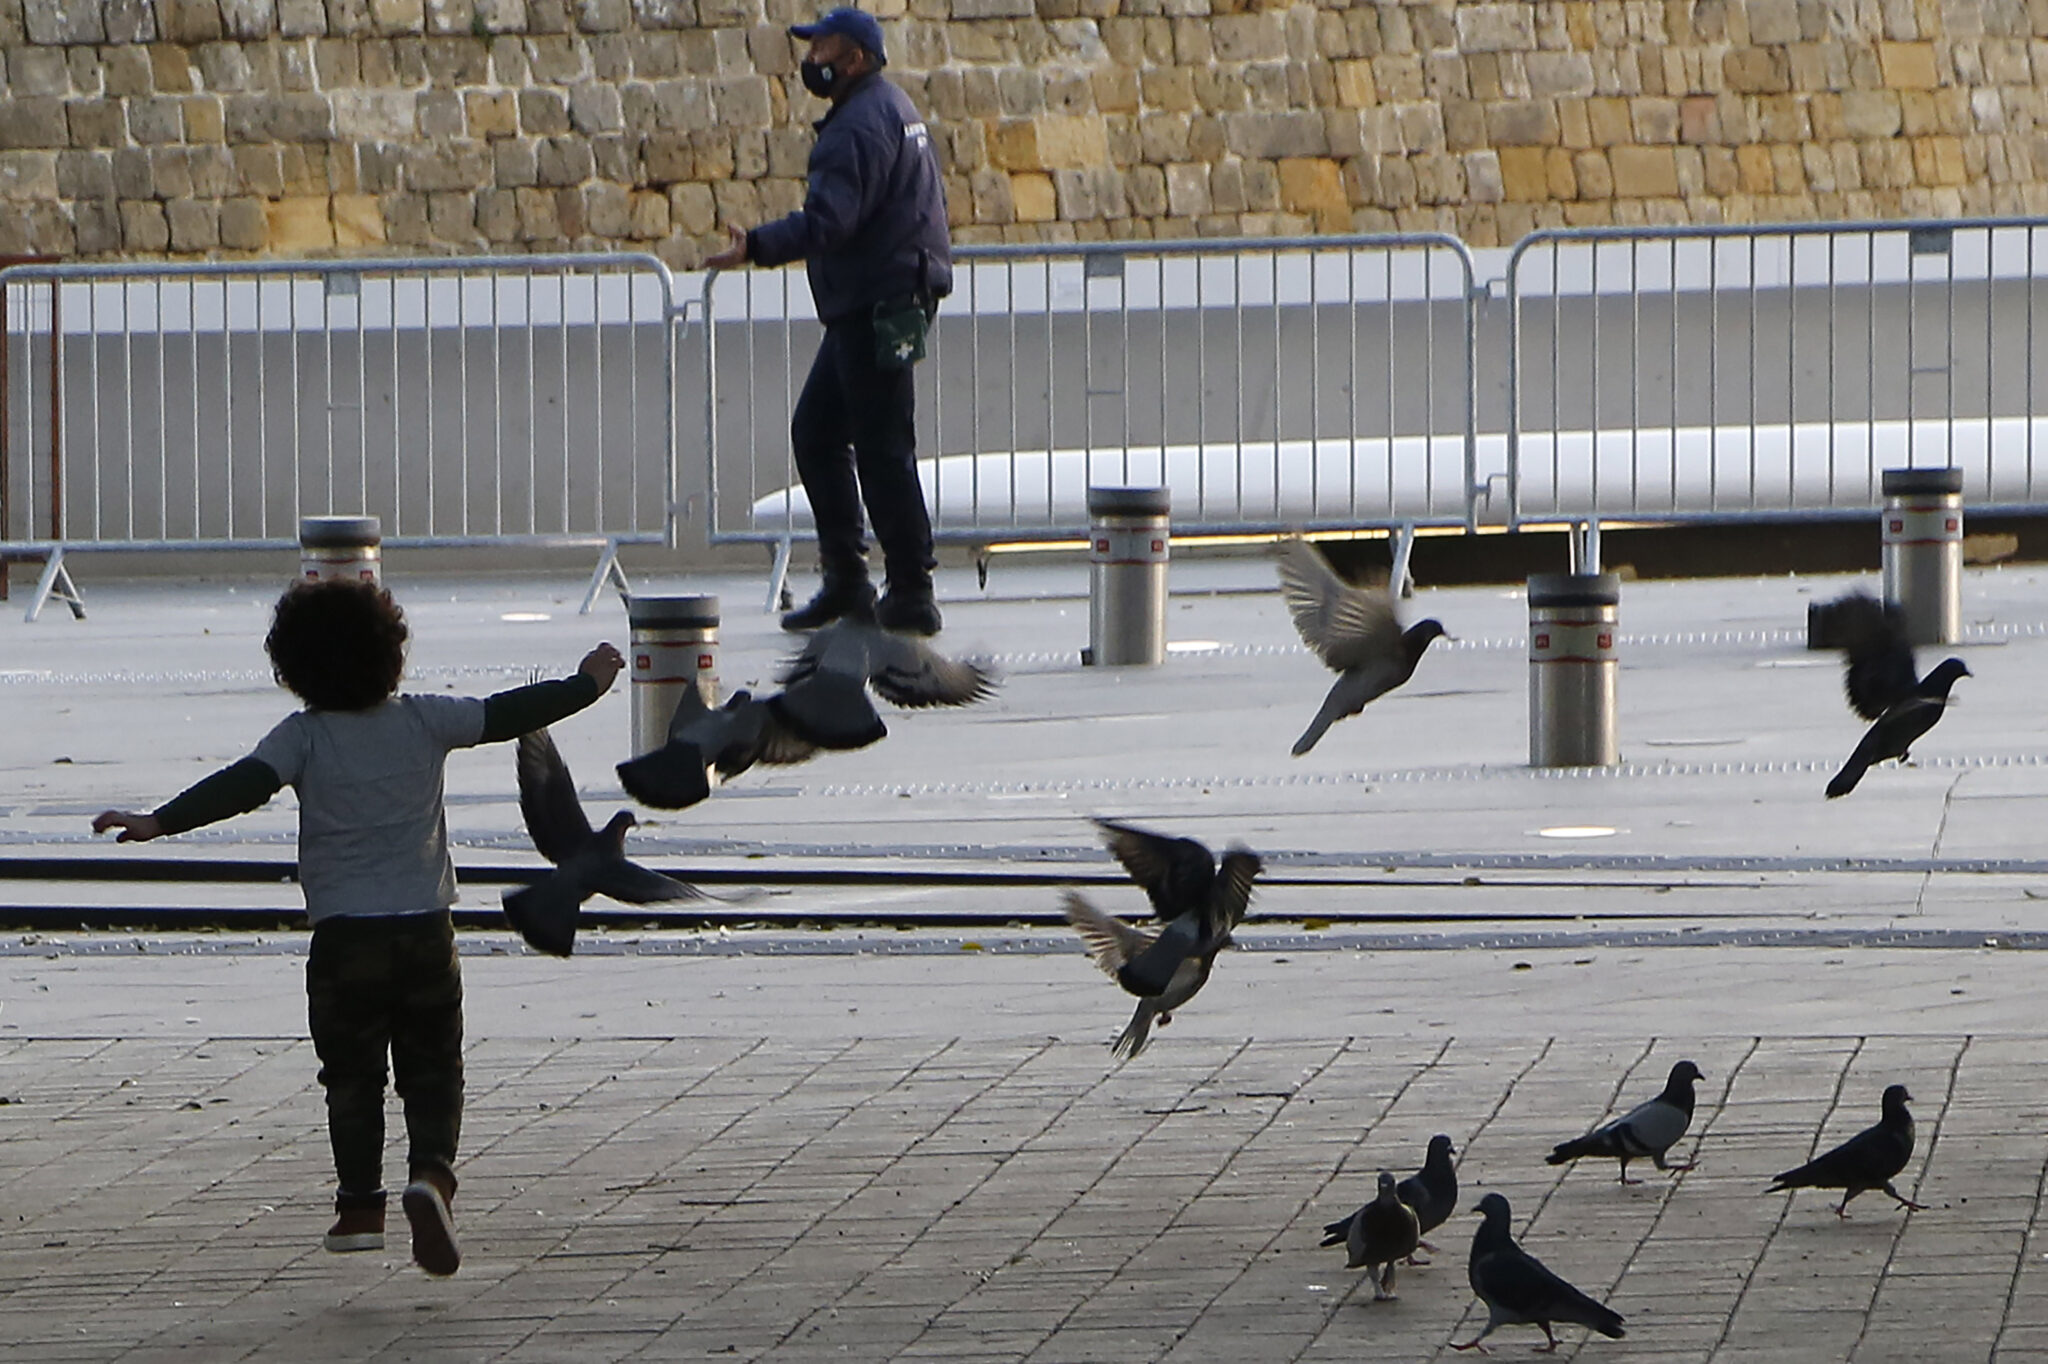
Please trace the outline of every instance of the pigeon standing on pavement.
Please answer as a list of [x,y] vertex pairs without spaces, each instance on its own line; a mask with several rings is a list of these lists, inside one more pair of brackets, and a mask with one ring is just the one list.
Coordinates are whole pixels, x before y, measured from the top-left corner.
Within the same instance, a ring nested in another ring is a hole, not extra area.
[[1909,1211],[1925,1210],[1923,1206],[1900,1194],[1892,1182],[1910,1160],[1914,1145],[1914,1123],[1907,1106],[1912,1097],[1903,1084],[1893,1084],[1883,1092],[1880,1121],[1835,1148],[1798,1167],[1779,1174],[1766,1192],[1806,1188],[1844,1190],[1844,1198],[1835,1209],[1839,1217],[1846,1218],[1848,1202],[1864,1191],[1882,1190]]
[[1624,1337],[1624,1318],[1556,1275],[1515,1243],[1511,1230],[1511,1210],[1507,1199],[1499,1193],[1487,1193],[1475,1209],[1485,1219],[1474,1237],[1468,1269],[1471,1287],[1488,1309],[1488,1323],[1472,1341],[1450,1345],[1455,1350],[1483,1349],[1480,1342],[1502,1325],[1535,1324],[1543,1329],[1547,1342],[1538,1352],[1553,1352],[1559,1345],[1551,1327],[1558,1322],[1585,1326],[1613,1339]]
[[1694,1082],[1705,1078],[1692,1061],[1682,1059],[1671,1068],[1664,1089],[1654,1098],[1640,1104],[1621,1117],[1599,1127],[1579,1138],[1559,1144],[1546,1158],[1546,1164],[1558,1165],[1589,1156],[1618,1158],[1621,1183],[1640,1183],[1627,1179],[1626,1168],[1631,1159],[1651,1158],[1659,1171],[1684,1171],[1693,1168],[1692,1163],[1668,1164],[1665,1153],[1683,1137],[1690,1124],[1695,1105]]
[[1279,544],[1279,571],[1283,594],[1302,641],[1331,669],[1339,674],[1313,720],[1291,749],[1295,757],[1307,753],[1335,721],[1360,713],[1368,703],[1409,680],[1429,643],[1446,633],[1441,623],[1432,617],[1402,630],[1390,592],[1343,583],[1307,540],[1291,539]]
[[1954,681],[1972,673],[1961,659],[1950,656],[1921,679],[1899,607],[1861,592],[1853,592],[1828,604],[1845,649],[1844,688],[1851,708],[1859,717],[1872,722],[1849,759],[1830,781],[1825,792],[1831,800],[1852,792],[1870,766],[1888,759],[1907,760],[1911,746],[1943,717]]
[[508,919],[530,945],[543,952],[564,957],[572,954],[580,904],[595,893],[628,903],[641,904],[700,898],[705,894],[691,886],[634,864],[623,856],[625,831],[637,822],[629,810],[616,813],[602,830],[593,831],[577,796],[574,781],[545,726],[517,738],[517,771],[522,813],[534,846],[557,868],[536,882],[503,895],[503,909]]
[[715,769],[723,780],[736,777],[758,762],[781,766],[805,761],[816,753],[816,746],[801,739],[776,719],[772,707],[745,690],[736,691],[719,710],[707,707],[695,686],[684,686],[663,747],[617,764],[616,771],[625,790],[637,802],[658,809],[685,809],[710,795],[709,772]]
[[1378,1177],[1377,1198],[1362,1207],[1349,1222],[1346,1235],[1347,1269],[1365,1268],[1374,1286],[1374,1301],[1392,1299],[1398,1261],[1411,1256],[1419,1244],[1420,1232],[1416,1211],[1399,1199],[1394,1175],[1382,1170]]
[[[1436,1134],[1429,1141],[1423,1166],[1416,1174],[1401,1180],[1396,1187],[1397,1198],[1415,1211],[1418,1221],[1418,1245],[1433,1252],[1435,1247],[1421,1238],[1445,1222],[1456,1209],[1458,1187],[1452,1140],[1447,1134]],[[1357,1212],[1348,1216],[1325,1225],[1322,1247],[1346,1243]],[[1412,1265],[1428,1264],[1410,1253],[1407,1262]]]
[[994,671],[983,663],[948,658],[913,636],[881,629],[870,610],[848,615],[811,635],[803,649],[785,664],[780,677],[785,690],[767,700],[775,719],[799,738],[820,748],[842,750],[861,748],[885,736],[888,730],[867,694],[869,687],[894,705],[905,708],[966,705],[986,698],[997,686]]
[[1252,882],[1263,866],[1256,854],[1237,846],[1227,851],[1219,868],[1210,850],[1196,840],[1162,835],[1100,818],[1096,821],[1112,852],[1144,889],[1164,927],[1151,933],[1101,911],[1076,891],[1065,892],[1064,909],[1097,965],[1140,1001],[1130,1022],[1113,1046],[1114,1056],[1132,1059],[1145,1049],[1154,1019],[1162,1025],[1207,983],[1217,953],[1227,946],[1248,905]]

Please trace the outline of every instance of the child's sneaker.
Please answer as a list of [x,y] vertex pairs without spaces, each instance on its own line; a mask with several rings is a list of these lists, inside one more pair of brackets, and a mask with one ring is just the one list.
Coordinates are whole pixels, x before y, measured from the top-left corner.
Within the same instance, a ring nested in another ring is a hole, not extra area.
[[429,1170],[421,1172],[405,1189],[402,1196],[402,1205],[411,1227],[413,1258],[429,1275],[440,1277],[452,1275],[459,1269],[461,1257],[449,1204],[454,1182],[452,1175]]
[[344,1253],[382,1250],[384,1246],[385,1210],[381,1202],[373,1206],[337,1207],[337,1221],[324,1235],[323,1246],[329,1252]]

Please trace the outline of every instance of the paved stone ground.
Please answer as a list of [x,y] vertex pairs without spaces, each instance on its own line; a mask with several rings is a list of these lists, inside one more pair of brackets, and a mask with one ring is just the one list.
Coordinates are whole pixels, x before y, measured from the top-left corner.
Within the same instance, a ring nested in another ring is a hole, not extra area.
[[[948,642],[1002,654],[1012,680],[985,710],[906,718],[870,753],[759,776],[635,840],[657,866],[1104,867],[1079,813],[1115,813],[1271,852],[1273,869],[1242,951],[1137,1063],[1115,1068],[1105,1049],[1128,1004],[1056,935],[1028,930],[611,935],[567,963],[524,956],[501,931],[466,934],[471,1080],[459,1211],[468,1259],[454,1281],[425,1280],[403,1251],[337,1258],[318,1249],[331,1177],[292,936],[8,935],[0,950],[0,1351],[12,1360],[1431,1360],[1479,1328],[1462,1264],[1475,1218],[1461,1212],[1391,1304],[1374,1304],[1318,1234],[1443,1130],[1460,1146],[1464,1203],[1499,1188],[1528,1247],[1629,1318],[1624,1342],[1566,1332],[1564,1354],[1591,1360],[1920,1361],[2048,1358],[2048,1100],[2041,1099],[2038,973],[2039,812],[2048,796],[2048,732],[2036,682],[2048,657],[2048,573],[1971,575],[1972,679],[1912,770],[1876,772],[1849,802],[1820,801],[1825,774],[1856,739],[1827,664],[1797,647],[1804,599],[1840,583],[1636,584],[1627,589],[1622,772],[1548,779],[1523,770],[1518,602],[1497,591],[1423,594],[1464,640],[1298,764],[1284,750],[1325,685],[1266,595],[1237,595],[1263,568],[1175,566],[1177,583],[1211,578],[1220,595],[1175,599],[1174,637],[1220,644],[1151,674],[1082,674],[1059,653],[1085,633],[1085,604],[1025,593],[950,607]],[[284,706],[260,671],[263,590],[95,588],[92,621],[0,622],[0,839],[11,853],[93,853],[81,824],[105,804],[149,803],[246,748]],[[483,690],[574,657],[621,621],[568,617],[572,588],[511,582],[407,587],[423,680]],[[1681,1055],[1709,1074],[1686,1153],[1701,1167],[1623,1189],[1608,1169],[1544,1167],[1548,1146],[1651,1092]],[[1763,1196],[1768,1177],[1868,1124],[1891,1081],[1915,1092],[1920,1146],[1900,1186],[1931,1208],[1909,1216],[1868,1195],[1840,1222],[1822,1195]],[[462,860],[520,858],[506,755],[479,752],[450,766]],[[289,904],[288,891],[5,883],[7,898]],[[778,908],[903,914],[964,907],[960,890],[839,888],[778,893]],[[560,736],[594,806],[605,802],[625,705],[617,694]],[[289,804],[182,845],[213,856],[288,857]],[[779,643],[769,625],[729,607],[728,680],[759,673]],[[970,905],[995,915],[1048,908],[1050,889],[975,892]],[[537,605],[558,617],[521,635],[499,617]],[[1612,827],[1593,842],[1543,837],[1559,824]],[[1515,1327],[1488,1342],[1519,1357],[1537,1334]]]

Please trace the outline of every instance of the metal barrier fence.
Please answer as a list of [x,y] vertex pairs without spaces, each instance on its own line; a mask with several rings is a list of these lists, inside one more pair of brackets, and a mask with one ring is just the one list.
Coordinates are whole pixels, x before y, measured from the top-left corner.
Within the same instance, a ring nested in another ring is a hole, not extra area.
[[0,557],[45,561],[30,620],[53,592],[78,605],[63,556],[81,551],[292,548],[300,515],[373,513],[382,519],[386,547],[588,547],[601,551],[584,610],[607,580],[625,586],[615,555],[621,543],[674,543],[676,514],[675,327],[684,319],[668,269],[654,256],[541,256],[127,265],[28,265],[0,271],[5,323],[0,363]]
[[[1091,482],[1169,486],[1176,534],[1377,526],[1475,526],[1473,273],[1471,253],[1454,237],[1420,234],[964,248],[955,254],[955,289],[939,313],[930,359],[918,369],[918,434],[923,480],[937,538],[970,543],[1070,539],[1087,534],[1086,490]],[[704,282],[706,422],[712,542],[765,542],[786,545],[811,525],[789,452],[788,420],[819,336],[801,269],[714,274]]]
[[1994,219],[1874,224],[1820,224],[1540,231],[1518,243],[1508,260],[1508,523],[1641,517],[1657,521],[1861,514],[1878,505],[1880,472],[1890,467],[1960,467],[1970,507],[2040,508],[2048,496],[2048,426],[2035,416],[2037,394],[2048,394],[2048,356],[2036,355],[2034,338],[2048,330],[2039,266],[2048,262],[2048,223]]

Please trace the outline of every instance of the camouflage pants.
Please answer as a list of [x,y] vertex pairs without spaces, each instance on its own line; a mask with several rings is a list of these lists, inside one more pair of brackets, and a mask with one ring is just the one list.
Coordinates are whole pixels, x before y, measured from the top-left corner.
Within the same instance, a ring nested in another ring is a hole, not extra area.
[[463,1093],[461,984],[450,915],[442,913],[329,919],[315,925],[307,968],[310,1031],[321,1066],[318,1077],[326,1092],[330,1134],[342,1203],[381,1203],[387,1053],[403,1105],[410,1146],[409,1171],[436,1168],[451,1173],[459,1135]]

